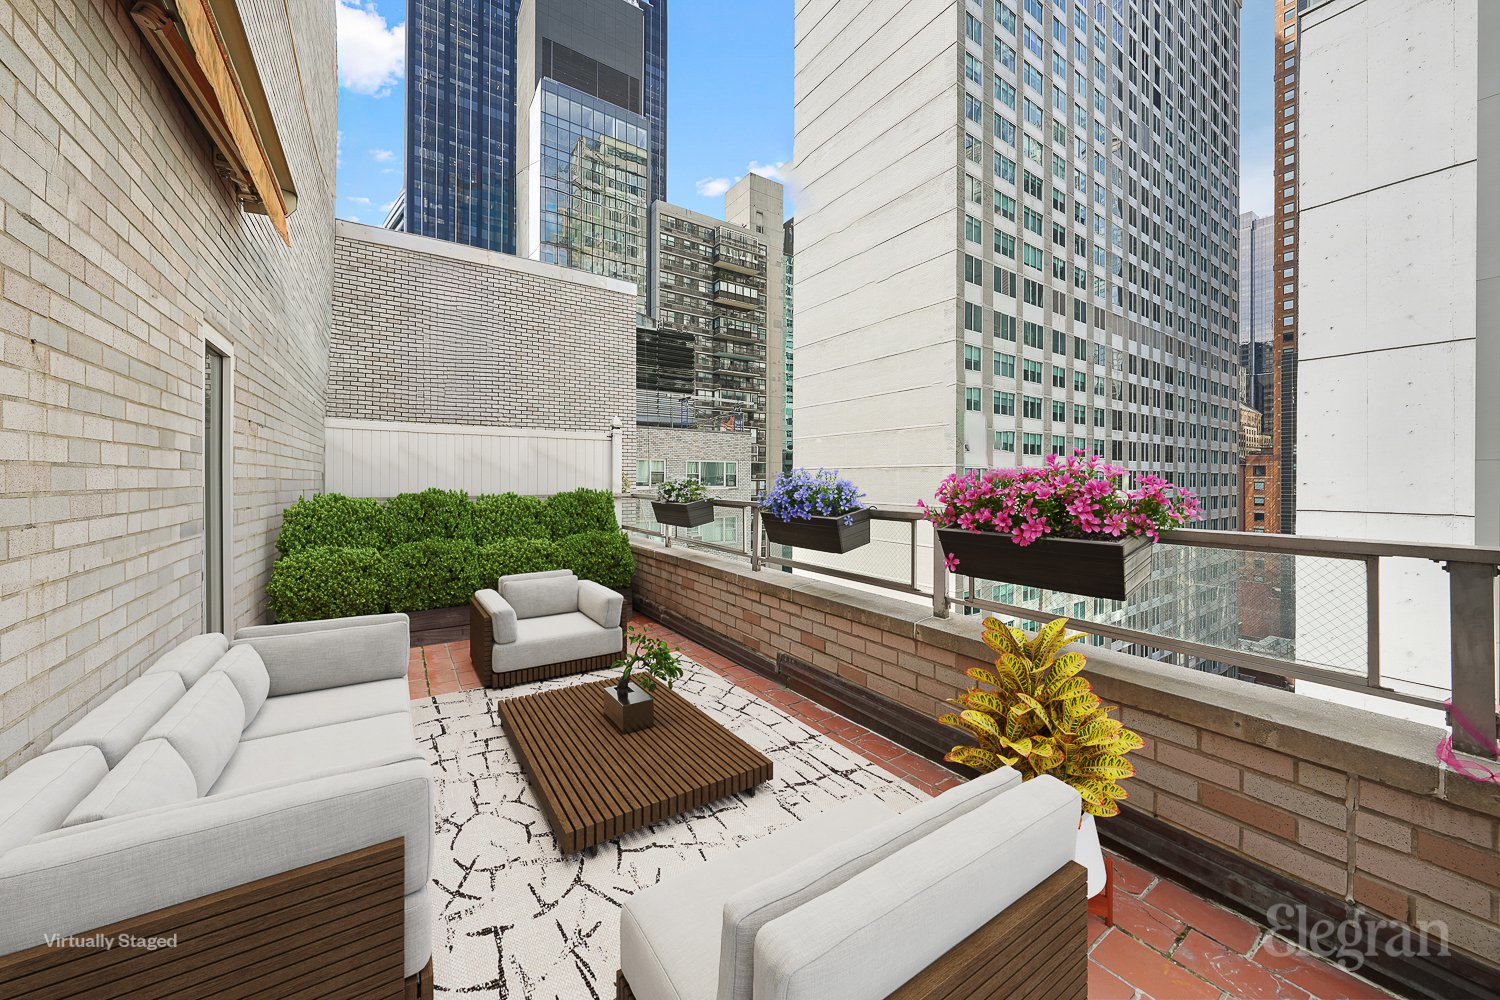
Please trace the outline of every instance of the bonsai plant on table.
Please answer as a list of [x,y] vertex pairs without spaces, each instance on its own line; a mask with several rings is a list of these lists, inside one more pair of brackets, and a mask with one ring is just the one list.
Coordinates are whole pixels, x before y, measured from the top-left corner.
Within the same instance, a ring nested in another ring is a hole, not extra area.
[[979,684],[950,701],[963,711],[941,715],[938,721],[973,737],[975,744],[954,746],[944,759],[985,773],[1007,765],[1019,771],[1023,781],[1047,773],[1078,790],[1084,811],[1074,860],[1088,868],[1089,898],[1102,896],[1102,916],[1112,924],[1112,871],[1101,851],[1094,817],[1114,817],[1127,793],[1118,783],[1136,773],[1126,754],[1143,746],[1143,739],[1109,715],[1116,709],[1102,704],[1085,678],[1078,676],[1087,661],[1083,653],[1062,651],[1082,635],[1066,633],[1067,619],[1053,619],[1033,637],[992,617],[984,620],[983,641],[998,655],[993,670],[974,666],[965,673]]
[[971,576],[1075,594],[1123,600],[1151,574],[1151,544],[1159,540],[1161,531],[1184,525],[1202,515],[1196,499],[1156,476],[1137,475],[1134,488],[1124,488],[1126,470],[1093,457],[1079,455],[1066,457],[1048,456],[1042,468],[1000,469],[950,476],[940,485],[933,504],[918,502],[935,528],[949,570]]
[[666,480],[658,486],[657,499],[652,502],[653,515],[660,524],[681,527],[698,527],[714,522],[714,505],[704,484],[698,480],[687,478]]
[[659,683],[665,683],[669,690],[684,671],[668,642],[653,637],[637,625],[627,628],[625,655],[612,666],[623,671],[619,680],[613,687],[603,689],[605,713],[622,733],[634,732],[652,726],[654,719],[652,696]]
[[762,519],[767,537],[774,543],[832,553],[844,553],[870,542],[869,508],[860,503],[865,496],[850,480],[840,478],[836,470],[819,469],[815,474],[805,469],[796,469],[778,477],[761,501]]

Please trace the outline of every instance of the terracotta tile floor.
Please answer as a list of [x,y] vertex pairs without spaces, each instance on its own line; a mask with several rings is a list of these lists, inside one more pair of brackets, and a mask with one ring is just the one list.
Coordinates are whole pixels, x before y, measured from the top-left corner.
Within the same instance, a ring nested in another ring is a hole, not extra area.
[[[1268,930],[1201,898],[1169,879],[1113,854],[1116,877],[1115,927],[1107,928],[1099,917],[1089,917],[1089,1000],[1259,1000],[1264,997],[1306,1000],[1384,1000],[1394,995],[1272,936]],[[931,795],[950,787],[962,780],[941,766],[922,758],[764,677],[638,614],[634,620],[691,659],[778,706],[797,719]],[[408,682],[412,699],[478,688],[481,684],[468,654],[467,641],[411,649]]]

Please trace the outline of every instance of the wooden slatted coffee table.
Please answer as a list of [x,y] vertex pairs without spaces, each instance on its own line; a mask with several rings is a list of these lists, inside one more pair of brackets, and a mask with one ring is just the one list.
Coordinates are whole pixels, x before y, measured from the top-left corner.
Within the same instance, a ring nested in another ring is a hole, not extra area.
[[678,695],[660,686],[654,696],[654,725],[637,732],[622,735],[604,715],[601,688],[612,686],[614,681],[574,685],[500,702],[500,713],[507,734],[541,804],[563,854],[569,855],[741,791],[750,791],[773,776],[772,762]]

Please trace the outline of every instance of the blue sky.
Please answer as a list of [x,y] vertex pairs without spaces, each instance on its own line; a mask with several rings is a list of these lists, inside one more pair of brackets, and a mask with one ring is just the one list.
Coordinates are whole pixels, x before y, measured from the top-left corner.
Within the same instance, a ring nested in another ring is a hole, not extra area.
[[[668,196],[671,202],[716,215],[722,214],[724,188],[751,170],[775,177],[792,154],[792,0],[671,0],[669,35],[669,83]],[[340,77],[340,147],[337,215],[376,225],[383,221],[385,209],[401,188],[404,133],[404,42],[405,0],[339,0]],[[1272,72],[1272,0],[1245,0],[1242,15],[1241,76],[1242,125],[1242,207],[1267,213],[1271,210]]]

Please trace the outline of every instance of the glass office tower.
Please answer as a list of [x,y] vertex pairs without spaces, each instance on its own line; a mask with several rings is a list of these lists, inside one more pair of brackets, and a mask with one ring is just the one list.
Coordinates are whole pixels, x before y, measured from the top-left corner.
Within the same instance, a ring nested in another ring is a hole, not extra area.
[[[517,25],[523,0],[409,0],[407,31],[407,137],[405,193],[407,232],[511,253],[517,252],[516,206],[517,148]],[[645,30],[642,106],[650,154],[649,201],[665,199],[667,0],[618,0],[642,10]]]

